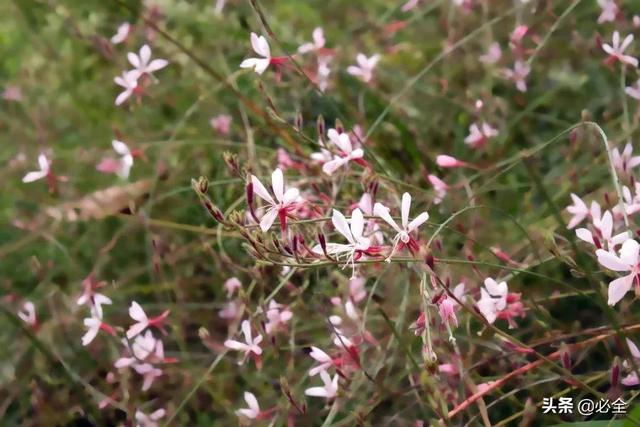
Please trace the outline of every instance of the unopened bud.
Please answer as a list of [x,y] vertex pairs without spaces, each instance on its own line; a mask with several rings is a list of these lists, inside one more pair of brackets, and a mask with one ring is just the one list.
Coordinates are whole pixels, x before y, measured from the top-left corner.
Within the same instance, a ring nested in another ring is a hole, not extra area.
[[301,131],[303,124],[303,117],[301,112],[298,112],[296,115],[294,126],[297,131]]
[[612,387],[618,387],[620,382],[620,367],[619,358],[616,356],[614,359],[613,364],[611,370],[611,377],[610,381]]
[[340,119],[336,119],[335,124],[335,129],[339,134],[344,133],[344,127]]
[[324,142],[325,140],[325,135],[326,129],[325,122],[323,116],[319,115],[317,119],[316,125],[318,136],[319,139]]
[[435,266],[435,259],[431,253],[430,253],[426,255],[425,259],[425,263],[433,270]]
[[240,176],[240,169],[238,160],[238,156],[236,154],[226,151],[223,154],[223,159],[232,175]]
[[562,364],[562,366],[566,369],[570,371],[572,366],[571,356],[570,353],[569,349],[567,345],[563,343],[561,346],[560,352],[561,352],[560,356]]

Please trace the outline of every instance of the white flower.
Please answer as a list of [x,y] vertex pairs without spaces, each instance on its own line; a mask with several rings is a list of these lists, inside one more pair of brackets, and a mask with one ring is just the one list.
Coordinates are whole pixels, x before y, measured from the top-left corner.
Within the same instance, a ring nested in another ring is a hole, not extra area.
[[264,36],[258,36],[256,33],[252,32],[250,37],[253,51],[263,58],[249,58],[244,60],[240,65],[241,68],[253,68],[257,74],[262,74],[268,67],[271,61],[271,56],[269,44]]
[[474,148],[478,148],[484,145],[489,139],[498,135],[498,131],[486,122],[483,122],[481,126],[476,123],[471,124],[469,128],[469,135],[465,138],[464,142]]
[[272,187],[275,197],[275,201],[262,183],[255,175],[251,175],[251,180],[253,187],[253,191],[261,198],[270,205],[266,212],[260,220],[260,229],[264,232],[268,231],[277,217],[280,218],[282,231],[286,230],[286,220],[289,213],[296,208],[299,195],[299,190],[295,188],[290,188],[285,191],[285,185],[282,170],[278,168],[272,172]]
[[569,206],[565,209],[572,215],[572,217],[567,226],[568,229],[572,229],[583,221],[586,217],[590,215],[594,220],[594,222],[600,219],[601,210],[600,206],[597,202],[593,201],[589,209],[582,199],[575,194],[571,193],[571,198],[574,204]]
[[635,85],[630,86],[625,88],[625,91],[627,95],[637,100],[640,100],[640,80],[637,80],[635,84]]
[[627,143],[622,153],[621,154],[617,147],[612,150],[612,162],[614,166],[619,173],[624,175],[628,175],[634,167],[640,165],[640,156],[632,156],[633,152],[633,148],[631,143]]
[[484,282],[485,287],[481,288],[481,299],[476,303],[479,310],[489,323],[494,323],[498,313],[506,308],[507,302],[506,298],[508,291],[508,286],[506,282],[497,283],[493,278],[487,278]]
[[21,310],[19,310],[17,314],[19,318],[29,325],[34,327],[37,323],[37,318],[34,304],[30,301],[26,301],[23,305]]
[[620,40],[620,35],[618,31],[614,31],[612,38],[612,44],[603,43],[602,46],[603,50],[612,58],[616,59],[622,63],[630,65],[634,67],[638,67],[638,59],[634,57],[629,55],[625,55],[624,52],[629,46],[632,42],[634,38],[633,34],[627,35],[621,43]]
[[131,25],[127,22],[124,22],[119,26],[115,35],[111,37],[110,42],[115,45],[119,44],[125,41],[129,34],[131,29]]
[[309,396],[319,397],[323,397],[327,399],[332,399],[336,397],[338,389],[338,380],[339,378],[337,374],[332,379],[326,371],[321,371],[320,376],[324,384],[320,387],[312,387],[305,390],[305,394]]
[[379,203],[376,203],[373,210],[375,215],[377,215],[390,225],[397,233],[393,240],[393,245],[392,250],[387,259],[389,263],[400,241],[408,246],[413,250],[417,245],[409,235],[429,219],[429,215],[426,211],[421,213],[409,223],[409,217],[411,202],[411,195],[406,192],[402,195],[401,210],[401,221],[402,227],[399,226],[389,213],[389,208]]
[[314,376],[321,372],[326,371],[329,367],[333,365],[333,361],[331,357],[326,353],[322,350],[317,347],[313,346],[312,345],[310,354],[308,355],[320,363],[309,370],[309,376]]
[[[346,259],[345,265],[352,264],[352,277],[355,277],[355,259],[356,253],[366,252],[371,246],[369,238],[363,236],[364,226],[364,217],[361,210],[356,207],[352,213],[350,224],[342,213],[334,209],[332,217],[332,222],[337,231],[345,237],[349,243],[347,244],[326,243],[326,250],[329,255],[337,255],[339,259]],[[312,249],[314,253],[323,254],[322,245],[317,245]]]
[[[599,230],[602,237],[607,246],[606,247],[610,250],[627,240],[629,236],[627,232],[623,232],[616,235],[612,235],[613,231],[613,217],[610,211],[605,211],[602,217],[599,221],[594,221],[594,226]],[[596,241],[592,233],[587,228],[578,228],[576,231],[576,236],[582,240],[593,245],[596,245]]]
[[158,427],[158,421],[166,415],[166,410],[162,408],[155,411],[148,415],[139,410],[136,411],[135,415],[136,423],[136,427]]
[[244,392],[244,399],[248,406],[248,408],[243,408],[236,411],[237,416],[243,416],[249,419],[257,419],[261,412],[258,402],[254,394],[250,392]]
[[120,163],[120,169],[116,172],[121,178],[126,179],[129,177],[129,174],[134,162],[133,156],[128,146],[124,142],[116,140],[112,140],[112,146],[114,150],[121,156]]
[[125,89],[125,90],[116,97],[115,104],[117,106],[121,105],[125,101],[135,92],[138,87],[138,79],[140,76],[139,70],[130,70],[128,71],[123,71],[122,75],[114,78],[114,82]]
[[41,170],[29,172],[23,177],[22,182],[24,183],[28,183],[36,181],[46,177],[50,174],[50,169],[51,163],[44,154],[40,153],[38,157],[38,164]]
[[614,280],[609,283],[608,296],[608,304],[612,306],[619,302],[631,288],[638,274],[640,274],[639,258],[640,244],[632,239],[628,239],[623,243],[618,255],[613,251],[607,251],[603,249],[598,249],[596,253],[598,261],[602,266],[614,271],[629,272],[629,274],[623,277]]
[[132,52],[127,53],[128,59],[140,76],[144,74],[150,74],[167,66],[170,63],[164,59],[157,59],[151,60],[151,48],[146,44],[141,47],[138,55]]
[[324,48],[326,41],[324,35],[323,29],[320,27],[318,27],[313,30],[312,37],[313,41],[302,45],[298,49],[299,54],[304,54],[310,52],[318,51]]
[[327,175],[331,175],[339,168],[346,165],[351,161],[363,158],[364,154],[362,148],[358,148],[354,149],[349,136],[346,132],[339,133],[334,129],[329,129],[327,133],[330,142],[336,147],[340,155],[333,156],[333,159],[325,163],[322,169]]
[[356,56],[357,65],[348,67],[347,70],[348,73],[359,78],[366,83],[370,82],[373,77],[373,71],[377,64],[380,59],[380,55],[376,54],[368,58],[364,54],[360,53]]
[[241,328],[245,339],[244,343],[239,341],[227,339],[224,343],[225,346],[231,349],[245,352],[245,358],[252,354],[258,355],[258,356],[262,354],[262,350],[259,345],[263,339],[262,335],[258,334],[254,339],[252,335],[250,324],[248,320],[244,320],[241,325]]
[[82,321],[87,329],[86,333],[82,336],[82,345],[86,346],[93,341],[99,332],[101,328],[102,322],[100,318],[94,317],[86,318]]
[[149,326],[149,321],[148,317],[142,308],[137,302],[133,301],[129,309],[129,314],[132,319],[136,320],[136,323],[130,327],[127,331],[126,335],[128,339],[131,339],[140,333]]
[[112,304],[112,300],[104,295],[99,293],[95,293],[91,296],[83,293],[78,299],[77,302],[78,305],[83,305],[89,303],[94,313],[97,318],[102,319],[103,317],[103,312],[102,305],[108,305]]

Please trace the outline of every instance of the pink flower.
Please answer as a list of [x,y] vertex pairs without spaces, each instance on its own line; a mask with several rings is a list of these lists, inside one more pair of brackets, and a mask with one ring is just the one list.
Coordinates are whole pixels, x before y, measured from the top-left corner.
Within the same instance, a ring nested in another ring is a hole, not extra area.
[[572,217],[567,226],[568,229],[572,229],[583,221],[586,217],[590,215],[593,219],[599,219],[600,217],[601,210],[600,206],[597,202],[593,201],[590,208],[588,208],[582,199],[575,194],[571,193],[571,197],[574,204],[569,206],[565,209],[572,215]]
[[614,31],[612,39],[612,44],[610,45],[606,43],[602,44],[602,48],[609,56],[608,61],[620,61],[621,63],[630,65],[634,67],[638,67],[638,59],[632,56],[623,54],[632,42],[634,38],[633,34],[627,35],[621,43],[620,40],[620,35],[618,31]]
[[110,41],[113,45],[119,44],[125,41],[128,37],[131,31],[132,26],[127,22],[125,22],[120,25],[119,26],[115,35],[111,37]]
[[596,250],[597,259],[601,265],[610,270],[622,272],[630,272],[625,276],[614,280],[609,283],[608,296],[608,304],[612,306],[619,302],[630,289],[640,272],[639,257],[640,245],[634,239],[628,239],[623,243],[618,255],[613,251],[607,251],[603,249]]
[[254,394],[249,392],[244,392],[244,399],[248,406],[248,408],[243,408],[236,411],[237,416],[242,416],[254,420],[259,418],[261,414],[261,411],[257,400]]
[[51,163],[44,154],[41,153],[38,157],[38,163],[41,170],[29,172],[23,177],[22,182],[24,183],[28,183],[48,177],[51,173]]
[[274,332],[279,328],[283,327],[293,316],[293,313],[287,308],[283,308],[282,304],[278,304],[275,300],[271,300],[266,314],[268,321],[265,325],[265,330],[268,335]]
[[409,0],[401,7],[401,11],[404,12],[408,12],[413,9],[417,6],[420,0]]
[[625,88],[625,91],[627,95],[637,100],[640,100],[640,80],[637,80],[635,84],[635,85],[630,86]]
[[518,90],[522,92],[526,92],[527,88],[526,79],[529,74],[531,70],[530,66],[521,60],[516,60],[515,64],[513,69],[505,69],[503,72],[505,77],[510,80],[514,81]]
[[245,353],[243,361],[250,356],[254,357],[262,355],[262,350],[259,345],[263,339],[262,335],[258,334],[254,339],[252,336],[251,327],[248,320],[244,320],[241,325],[241,327],[245,340],[245,342],[238,341],[229,339],[224,342],[224,346],[233,350],[241,351]]
[[2,93],[2,99],[6,101],[18,102],[22,101],[23,97],[21,89],[17,86],[11,85],[7,85]]
[[364,286],[366,281],[364,277],[357,277],[349,280],[349,295],[351,300],[356,304],[362,301],[367,296],[367,292]]
[[139,70],[132,70],[128,71],[123,71],[122,75],[114,78],[114,82],[125,89],[116,98],[115,103],[116,107],[120,105],[134,94],[139,92],[138,85],[138,79],[140,76]]
[[169,310],[165,311],[160,315],[150,319],[148,317],[142,308],[137,302],[133,301],[129,309],[129,316],[137,322],[129,327],[126,334],[127,338],[131,339],[143,331],[148,327],[155,327],[164,333],[165,333],[163,324],[166,318],[169,314]]
[[[599,221],[594,221],[594,226],[598,229],[600,238],[602,238],[607,245],[606,247],[611,250],[617,245],[621,244],[629,238],[628,232],[623,232],[616,235],[612,235],[613,231],[613,218],[611,212],[607,211],[606,210]],[[600,240],[595,236],[586,228],[576,229],[576,236],[586,242],[601,248]]]
[[319,89],[324,93],[328,87],[329,83],[329,76],[331,72],[329,65],[331,61],[331,56],[319,56],[317,62],[317,82]]
[[410,234],[418,229],[422,224],[428,220],[429,215],[426,211],[419,214],[416,218],[409,222],[409,215],[412,198],[410,194],[406,192],[402,195],[401,208],[401,228],[389,214],[390,209],[379,203],[374,204],[374,214],[380,217],[392,227],[397,233],[393,240],[393,246],[391,252],[386,259],[389,263],[400,242],[407,247],[413,252],[419,250],[419,246],[417,242]]
[[221,319],[230,320],[236,319],[238,315],[239,311],[238,305],[235,301],[231,301],[226,303],[221,310],[219,310],[218,315]]
[[305,43],[298,48],[298,52],[301,54],[312,52],[316,52],[321,50],[324,48],[326,41],[324,35],[323,28],[318,27],[313,30],[312,37],[313,41],[309,43]]
[[621,154],[617,147],[612,150],[612,162],[614,166],[619,173],[625,175],[629,175],[632,169],[640,165],[640,156],[632,156],[633,152],[633,148],[631,143],[627,143],[622,153]]
[[140,364],[136,363],[137,364],[132,365],[133,369],[140,375],[143,377],[143,383],[141,387],[141,391],[147,391],[152,385],[156,378],[162,376],[162,370],[148,363],[144,363]]
[[134,162],[134,158],[128,146],[123,141],[113,140],[112,144],[114,151],[121,156],[120,159],[105,158],[97,166],[97,170],[104,173],[114,173],[123,179],[127,179]]
[[320,376],[323,382],[323,386],[319,387],[312,387],[305,390],[305,394],[309,396],[319,397],[323,397],[327,399],[332,399],[336,397],[338,389],[338,382],[339,378],[337,374],[332,379],[326,371],[321,371]]
[[269,44],[264,36],[258,36],[256,33],[252,32],[250,38],[253,51],[263,58],[249,58],[244,60],[240,65],[241,68],[253,68],[256,73],[260,75],[267,69],[271,62],[271,56]]
[[138,73],[138,77],[146,74],[152,74],[154,72],[166,67],[170,63],[164,59],[157,59],[151,60],[151,48],[146,44],[141,47],[138,55],[130,51],[127,55],[128,60]]
[[357,65],[348,67],[347,72],[352,75],[357,77],[363,81],[363,82],[368,83],[372,80],[373,76],[373,71],[380,59],[380,55],[376,54],[368,58],[364,54],[360,53],[356,56]]
[[480,128],[475,122],[469,128],[469,135],[465,138],[464,142],[469,145],[473,148],[480,148],[484,146],[489,139],[498,135],[498,131],[486,122],[483,122]]
[[236,291],[242,288],[242,284],[239,279],[235,277],[230,277],[232,278],[227,279],[224,284],[223,286],[227,293],[227,298],[231,298]]
[[458,320],[456,314],[456,309],[460,306],[456,300],[461,300],[464,298],[465,290],[465,283],[462,282],[455,286],[452,292],[456,299],[452,298],[445,294],[439,301],[438,304],[439,313],[443,323],[447,323],[454,327],[458,327]]
[[22,306],[21,310],[17,312],[18,317],[31,327],[36,327],[38,325],[36,312],[34,304],[30,301],[26,301]]
[[277,217],[279,218],[282,233],[286,230],[287,217],[298,207],[299,190],[295,188],[290,188],[285,191],[285,185],[282,170],[278,168],[272,172],[272,188],[275,198],[273,198],[261,182],[255,175],[251,175],[251,182],[253,186],[253,191],[269,205],[268,209],[260,221],[260,229],[265,232],[269,230]]
[[432,174],[428,174],[428,179],[431,184],[434,188],[436,194],[434,198],[434,204],[440,204],[446,195],[449,187],[446,183],[436,176]]
[[602,10],[602,11],[597,21],[600,24],[607,22],[614,22],[619,12],[619,8],[614,0],[597,0],[598,4]]
[[327,175],[331,175],[339,168],[347,165],[351,161],[355,161],[362,164],[364,153],[362,148],[354,148],[348,134],[344,132],[340,133],[334,129],[329,129],[327,133],[329,140],[336,148],[339,152],[339,155],[334,156],[332,160],[325,162],[322,169]]
[[158,421],[166,415],[166,410],[162,408],[155,411],[148,415],[139,410],[136,411],[135,415],[136,423],[136,427],[158,427]]
[[219,114],[211,119],[210,122],[211,127],[217,132],[223,135],[228,135],[230,132],[230,126],[233,118],[229,115],[223,114]]
[[436,158],[436,164],[443,168],[447,168],[466,167],[470,165],[465,162],[448,155],[438,155]]

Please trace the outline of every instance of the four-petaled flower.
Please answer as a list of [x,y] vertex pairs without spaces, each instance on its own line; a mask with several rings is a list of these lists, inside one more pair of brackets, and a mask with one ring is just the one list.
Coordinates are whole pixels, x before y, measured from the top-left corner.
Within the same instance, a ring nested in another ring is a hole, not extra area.
[[624,52],[632,42],[634,38],[633,34],[627,35],[621,43],[620,40],[620,34],[618,31],[614,31],[612,38],[612,44],[602,43],[602,49],[609,55],[608,62],[614,62],[616,61],[636,67],[638,66],[638,59],[630,55],[625,55]]
[[380,59],[380,55],[376,54],[368,58],[364,54],[360,53],[356,57],[357,65],[352,65],[347,68],[347,72],[352,75],[357,77],[363,81],[363,82],[368,83],[372,80],[373,76],[373,71],[377,64]]
[[334,155],[333,160],[327,161],[322,168],[327,175],[331,175],[339,168],[346,165],[351,161],[355,161],[362,165],[366,165],[363,159],[364,153],[362,148],[354,148],[348,133],[344,132],[340,133],[334,129],[329,129],[327,133],[329,140],[335,147],[339,151],[338,155]]
[[166,415],[166,410],[162,408],[155,411],[148,415],[138,409],[135,414],[136,423],[136,427],[158,427],[158,421]]
[[128,60],[138,73],[138,77],[139,77],[145,74],[151,74],[154,72],[166,67],[170,63],[164,59],[157,59],[151,60],[151,48],[146,44],[141,47],[138,55],[130,51],[127,55]]
[[312,249],[314,253],[323,254],[325,249],[328,255],[336,255],[339,260],[345,260],[345,267],[350,264],[352,265],[352,277],[355,277],[355,261],[359,259],[362,255],[371,255],[379,253],[379,248],[371,246],[370,238],[364,236],[364,217],[361,210],[357,208],[353,210],[351,218],[349,222],[342,213],[334,209],[332,216],[332,222],[337,231],[345,237],[349,243],[348,244],[326,243],[323,248],[322,244],[317,245]]
[[254,394],[250,392],[244,392],[244,399],[248,406],[248,408],[237,409],[236,414],[239,416],[243,416],[249,419],[257,419],[261,416],[261,411],[257,400]]
[[252,47],[255,53],[256,53],[263,58],[250,58],[243,60],[239,67],[244,68],[253,68],[257,74],[262,74],[268,67],[272,63],[272,59],[269,44],[264,36],[258,36],[256,33],[252,32],[250,38]]
[[613,217],[610,211],[606,211],[599,220],[594,222],[594,226],[598,231],[599,236],[595,235],[585,228],[580,228],[576,229],[576,236],[582,240],[595,246],[598,248],[602,248],[600,238],[605,242],[607,249],[612,250],[615,246],[623,243],[629,238],[629,234],[625,232],[613,235]]
[[250,356],[257,358],[262,354],[262,349],[259,345],[263,339],[262,335],[258,334],[255,338],[252,335],[250,324],[248,320],[244,320],[241,325],[241,327],[245,340],[245,342],[238,341],[229,339],[224,342],[225,346],[231,349],[244,352],[245,353],[243,361]]
[[320,376],[323,382],[323,386],[317,387],[312,387],[305,390],[305,394],[309,396],[319,397],[323,397],[327,399],[332,399],[336,397],[338,389],[338,383],[339,377],[336,373],[332,379],[326,371],[321,371]]
[[275,198],[275,200],[259,179],[255,175],[251,175],[251,183],[253,187],[253,191],[262,199],[270,205],[260,220],[260,228],[264,233],[270,229],[276,218],[279,218],[281,230],[283,234],[286,229],[287,219],[298,206],[299,190],[295,188],[290,188],[285,191],[285,185],[282,170],[278,168],[272,172],[272,188]]
[[137,302],[133,301],[129,309],[129,316],[137,322],[128,328],[126,335],[129,340],[143,331],[148,327],[155,327],[166,334],[163,323],[169,314],[169,310],[165,311],[160,315],[150,319],[148,317],[142,308]]
[[396,251],[400,243],[404,246],[408,247],[410,251],[414,252],[419,250],[419,246],[415,239],[410,234],[416,230],[425,222],[429,219],[429,215],[426,211],[421,213],[411,221],[409,221],[409,215],[411,203],[411,195],[406,192],[402,195],[401,208],[401,228],[396,222],[389,213],[390,209],[379,203],[374,204],[374,214],[380,217],[392,227],[397,233],[393,240],[393,244],[391,252],[386,259],[388,263]]
[[608,304],[612,306],[619,302],[630,289],[637,280],[640,271],[639,258],[640,244],[632,239],[628,239],[622,245],[619,251],[619,255],[612,251],[607,251],[603,249],[596,250],[596,255],[599,263],[608,269],[620,272],[627,272],[630,274],[614,280],[609,283],[608,294]]
[[274,332],[279,328],[284,326],[293,316],[292,311],[278,303],[274,300],[271,300],[267,309],[266,314],[268,321],[265,325],[265,330],[268,335]]
[[498,135],[498,131],[486,122],[483,122],[479,127],[477,123],[471,124],[469,128],[469,135],[465,138],[464,142],[469,145],[473,148],[480,148],[486,144],[489,139]]
[[515,64],[513,69],[505,69],[504,72],[505,77],[515,82],[517,89],[522,92],[526,92],[527,88],[526,79],[529,74],[531,70],[530,66],[522,60],[516,60]]
[[38,171],[29,172],[24,176],[22,180],[24,183],[28,183],[45,178],[49,177],[51,173],[51,163],[44,154],[40,153],[38,157],[38,164],[40,168]]
[[481,288],[481,299],[476,303],[479,310],[489,323],[494,323],[497,318],[499,312],[505,309],[507,305],[507,299],[508,287],[506,282],[497,283],[493,278],[487,278],[484,282],[485,286]]
[[621,174],[625,175],[629,175],[632,169],[640,165],[640,156],[633,156],[633,147],[631,143],[627,143],[624,149],[621,154],[617,147],[613,149],[611,153],[612,157],[612,162],[617,171]]
[[139,93],[140,89],[139,90],[138,79],[140,75],[138,70],[130,70],[126,71],[123,71],[121,76],[116,76],[113,81],[118,85],[124,88],[124,91],[122,92],[116,97],[115,104],[117,107],[123,103],[135,93]]

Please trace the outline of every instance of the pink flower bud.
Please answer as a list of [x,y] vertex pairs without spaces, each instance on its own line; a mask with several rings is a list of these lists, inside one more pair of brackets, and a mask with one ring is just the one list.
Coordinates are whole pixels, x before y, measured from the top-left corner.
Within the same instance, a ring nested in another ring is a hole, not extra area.
[[443,168],[449,168],[462,167],[466,165],[466,163],[459,160],[451,156],[445,155],[438,155],[436,159],[436,161],[437,165]]

